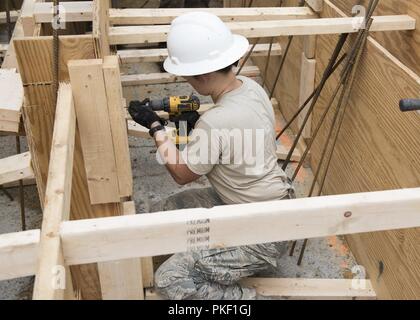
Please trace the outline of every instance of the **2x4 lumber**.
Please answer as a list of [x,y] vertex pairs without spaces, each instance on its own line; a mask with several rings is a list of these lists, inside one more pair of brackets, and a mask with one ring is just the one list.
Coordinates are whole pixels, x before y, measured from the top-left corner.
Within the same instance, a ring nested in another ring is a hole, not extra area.
[[305,54],[306,58],[310,59],[314,59],[316,54],[316,44],[317,36],[315,35],[312,35],[308,36],[304,36],[303,43],[303,51]]
[[[167,73],[152,73],[148,74],[144,74],[122,75],[121,79],[123,87],[130,86],[144,85],[161,84],[179,82],[184,82],[186,81],[183,77],[177,76]],[[246,66],[241,70],[241,75],[249,77],[256,77],[260,75],[260,71],[258,67],[254,66]]]
[[316,12],[321,12],[323,10],[324,0],[305,0],[305,1],[308,5],[310,7]]
[[[218,15],[224,22],[241,21],[250,21],[292,19],[306,18],[313,17],[313,13],[309,8],[293,7],[284,8],[274,7],[265,7],[261,8],[205,8],[195,9],[191,8],[175,9],[139,9],[135,8],[125,9],[109,9],[110,24],[127,25],[170,24],[173,19],[182,14],[197,11],[203,11],[212,13]],[[74,1],[70,2],[61,2],[63,14],[65,14],[66,21],[70,22],[83,21],[92,21],[93,17],[93,1]],[[53,8],[51,3],[36,3],[34,13],[36,23],[50,23],[53,17]]]
[[0,69],[0,121],[6,121],[15,122],[19,123],[21,115],[21,110],[23,103],[23,86],[22,81],[20,75],[16,71],[16,69]]
[[[66,270],[63,258],[59,228],[62,221],[70,219],[70,207],[74,153],[76,122],[71,86],[62,82],[59,87],[55,120],[48,177],[46,190],[40,241],[39,248],[39,255],[33,295],[33,300],[49,300],[64,299],[65,295],[65,290],[72,290],[72,286],[71,281],[67,281],[66,273],[71,271]],[[62,269],[57,269],[57,274],[53,271],[57,267]]]
[[[101,287],[102,297],[103,300],[144,300],[143,276],[142,267],[142,260],[147,258],[134,258],[132,259],[127,259],[123,260],[98,263],[98,269]],[[132,215],[136,214],[134,201],[128,201],[121,204],[123,208],[123,215]]]
[[117,56],[108,56],[104,58],[103,70],[108,107],[112,138],[114,149],[117,173],[119,190],[120,197],[127,197],[133,195],[133,182],[129,147],[127,133],[127,125],[125,119],[125,113],[121,102],[123,98],[120,73],[119,62]]
[[294,279],[282,278],[246,278],[241,280],[241,284],[246,287],[255,288],[258,294],[269,297],[281,297],[289,299],[329,300],[369,300],[376,299],[376,294],[372,287],[371,281],[364,279],[312,279],[298,278]]
[[108,103],[104,81],[103,68],[102,70],[103,62],[101,59],[93,59],[89,60],[73,60],[68,63],[69,73],[73,91],[74,101],[84,160],[91,204],[115,203],[120,201],[115,155],[111,131],[110,117],[108,111]]
[[[20,11],[13,10],[11,11],[10,12],[10,18],[12,23],[17,21],[18,17],[19,19]],[[0,24],[3,24],[7,23],[6,12],[0,12]]]
[[[25,90],[24,122],[35,175],[42,207],[48,173],[54,123],[55,106],[55,94],[52,89],[53,72],[51,66],[53,65],[52,46],[53,41],[52,37],[35,37],[14,40],[17,58]],[[91,205],[89,195],[88,183],[82,149],[79,129],[76,127],[76,135],[71,202],[71,219],[73,220],[104,216],[120,215],[120,204],[112,204]],[[72,36],[60,36],[60,81],[69,81],[68,64],[70,60],[95,58],[94,42],[92,35],[74,35]],[[71,271],[75,288],[81,295],[83,299],[101,299],[101,294],[98,273],[96,264],[71,267]]]
[[[249,38],[274,37],[282,36],[299,35],[336,34],[358,32],[357,18],[348,18],[333,18],[290,20],[268,21],[242,22],[232,22],[227,24],[233,33],[242,35]],[[131,26],[111,27],[109,30],[109,43],[113,45],[124,44],[137,44],[155,42],[165,42],[170,29],[170,25],[161,25],[157,26]],[[414,30],[416,25],[416,20],[407,15],[393,15],[389,16],[379,16],[373,17],[374,21],[370,31]]]
[[[302,53],[301,62],[302,66],[301,67],[300,90],[299,93],[299,106],[303,105],[303,104],[313,92],[315,89],[316,64],[316,60],[307,58],[304,52]],[[312,118],[310,114],[307,122],[303,132],[303,138],[310,138],[311,136]],[[300,114],[298,120],[298,124],[299,128],[301,127],[305,118],[307,114],[307,108]]]
[[[60,18],[67,22],[73,22],[92,21],[93,17],[93,1],[72,1],[70,2],[60,2]],[[53,2],[47,2],[45,3],[35,3],[34,13],[35,23],[50,23],[53,21],[54,13]]]
[[5,55],[3,62],[1,66],[3,68],[9,69],[14,68],[18,68],[18,63],[17,63],[15,51],[13,41],[14,43],[14,39],[25,36],[24,35],[21,16],[16,20],[15,26],[9,46],[6,54]]
[[6,234],[0,234],[0,281],[35,275],[36,266],[38,259],[38,252],[40,237],[40,230],[28,230],[30,231],[25,231]]
[[7,183],[13,182],[27,178],[32,178],[34,174],[33,175],[33,170],[31,164],[31,157],[30,152],[24,152],[26,153],[19,154],[12,156],[6,158],[0,159],[0,185],[3,185]]
[[[99,261],[109,261],[137,257],[143,257],[180,252],[202,248],[222,248],[245,245],[319,237],[415,227],[420,227],[420,217],[418,210],[420,203],[420,188],[386,191],[277,201],[214,207],[210,209],[203,208],[138,215],[74,221],[62,223],[60,232],[62,239],[66,263],[70,265],[88,263]],[[199,231],[199,236],[193,235]]]
[[22,24],[23,28],[24,36],[28,37],[35,36],[36,27],[35,26],[36,23],[34,13],[36,2],[45,2],[42,0],[24,0],[21,10],[21,17],[20,17]]
[[221,18],[225,22],[255,21],[274,20],[301,19],[309,18],[314,16],[313,12],[309,8],[301,7],[291,7],[285,8],[273,7],[255,8],[210,8],[188,9],[184,8],[180,9],[114,9],[110,10],[110,20],[112,24],[119,25],[139,25],[162,24],[169,24],[177,17],[183,14],[196,11],[213,13]]
[[[136,63],[149,62],[161,62],[165,60],[168,56],[168,49],[148,49],[130,50],[119,50],[117,53],[119,57],[122,64]],[[269,48],[269,44],[257,44],[254,49],[252,53],[252,57],[265,56],[268,54]],[[281,47],[279,43],[274,43],[272,47],[271,56],[278,56],[282,54]],[[251,48],[252,46],[248,47]]]
[[93,0],[93,35],[97,42],[98,50],[98,56],[102,58],[111,54],[110,45],[109,41],[108,36],[110,25],[109,18],[110,0]]
[[[153,287],[154,283],[154,276],[153,261],[152,257],[147,257],[145,258],[141,258],[141,264],[143,287],[148,288]],[[132,214],[136,214],[135,203],[134,201],[127,201],[123,203],[122,202],[123,210],[123,214],[126,215]]]

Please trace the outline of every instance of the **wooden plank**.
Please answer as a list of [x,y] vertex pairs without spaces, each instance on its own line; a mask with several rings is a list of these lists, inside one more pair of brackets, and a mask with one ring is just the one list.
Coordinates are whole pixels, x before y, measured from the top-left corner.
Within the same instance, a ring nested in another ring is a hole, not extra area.
[[[319,237],[415,227],[420,226],[420,217],[418,210],[420,203],[420,188],[377,192],[287,200],[214,207],[210,209],[200,208],[140,215],[83,220],[62,223],[60,232],[66,261],[69,265],[87,263],[98,261],[109,261],[137,257],[143,257],[180,252],[202,248],[222,248],[243,245]],[[190,231],[200,227],[205,230],[200,237],[192,236]]]
[[93,35],[97,41],[98,57],[103,57],[111,55],[110,44],[108,38],[109,30],[110,26],[109,17],[110,0],[93,0]]
[[21,17],[20,17],[22,24],[24,35],[25,36],[35,36],[36,29],[35,26],[35,19],[34,15],[35,3],[38,2],[42,2],[45,0],[24,0],[21,10]]
[[[123,75],[121,78],[122,84],[124,87],[129,86],[144,85],[159,84],[179,82],[184,82],[186,81],[183,77],[177,76],[167,73],[150,73],[148,74],[143,74]],[[249,77],[256,77],[260,75],[260,71],[258,67],[254,66],[246,66],[241,70],[241,75]]]
[[192,8],[172,9],[137,9],[133,8],[127,9],[114,9],[110,10],[110,19],[112,24],[119,25],[139,25],[162,24],[170,24],[172,20],[181,15],[186,13],[199,11],[212,13],[218,16],[225,22],[255,21],[274,20],[301,19],[310,18],[314,16],[312,11],[308,8],[292,7],[285,8],[273,7],[262,7],[258,8],[201,8],[197,9]]
[[[42,37],[40,38],[29,38],[20,40],[16,47],[16,51],[20,69],[24,70],[23,79],[25,89],[24,122],[38,189],[42,207],[47,179],[55,112],[54,97],[52,90],[52,72],[43,72],[52,68],[52,37]],[[76,135],[72,189],[71,196],[71,219],[91,218],[101,216],[111,216],[120,214],[120,204],[112,204],[90,205],[90,203],[86,173],[78,128],[76,128]],[[60,81],[69,81],[67,62],[74,59],[87,59],[95,57],[94,42],[92,36],[60,36]],[[76,290],[81,293],[82,299],[101,299],[101,292],[96,264],[70,267]]]
[[103,70],[108,106],[109,117],[116,164],[119,192],[120,197],[127,197],[133,195],[133,181],[130,154],[127,133],[127,125],[125,119],[125,111],[121,102],[123,98],[118,57],[116,56],[108,56],[104,58]]
[[[303,51],[301,61],[302,64],[301,69],[300,87],[299,98],[299,106],[303,105],[310,95],[314,92],[315,88],[316,63],[316,59],[308,59]],[[312,116],[310,115],[303,132],[303,138],[311,138]],[[301,127],[305,118],[307,114],[307,107],[300,115],[298,119],[298,126]]]
[[13,32],[11,41],[10,41],[8,50],[5,56],[2,64],[1,67],[7,69],[18,68],[14,46],[14,42],[13,40],[23,36],[24,34],[23,30],[22,21],[20,16],[15,24],[15,27]]
[[241,285],[256,289],[258,294],[269,297],[281,297],[294,300],[294,299],[325,300],[369,300],[376,299],[376,294],[372,287],[370,280],[361,279],[360,284],[358,279],[313,279],[299,278],[295,279],[279,278],[246,278],[241,280]]
[[[376,40],[387,50],[404,64],[415,72],[420,76],[420,64],[418,63],[420,60],[420,23],[416,23],[416,30],[410,32],[400,31],[395,31],[384,33],[377,33],[370,35]],[[379,3],[375,13],[379,15],[400,14],[408,14],[418,21],[420,18],[420,1],[382,0]],[[361,5],[367,8],[369,0],[328,0],[328,7],[332,7],[334,4],[334,10],[343,16],[352,16],[352,8],[356,5]]]
[[[143,300],[144,298],[142,264],[142,260],[147,258],[135,258],[133,259],[127,259],[123,260],[98,263],[98,270],[100,279],[102,295],[102,300]],[[128,201],[123,203],[122,203],[124,215],[131,215],[135,214],[135,205],[134,201]]]
[[310,7],[316,12],[321,12],[323,10],[324,0],[305,0],[305,1],[308,5]]
[[[76,123],[76,119],[73,102],[72,90],[69,84],[61,83],[59,89],[57,101],[56,117],[52,142],[50,162],[43,214],[37,269],[35,280],[33,296],[33,300],[51,300],[64,299],[66,289],[72,290],[72,282],[63,284],[59,282],[65,281],[65,274],[52,272],[55,268],[60,267],[63,272],[70,272],[66,271],[62,252],[59,232],[60,223],[65,220],[69,220],[70,216],[70,207],[75,137]],[[61,280],[56,279],[61,276]]]
[[311,36],[304,36],[303,43],[303,48],[306,58],[310,59],[314,59],[315,58],[316,50],[316,42],[317,36],[313,35]]
[[[51,62],[53,58],[53,48],[52,37],[47,36],[41,37],[32,37],[14,40],[14,44],[17,50],[21,53],[19,56],[19,65],[22,67],[20,71],[23,83],[26,85],[31,84],[50,84],[53,77],[53,70]],[[94,44],[92,36],[88,35],[78,35],[76,36],[60,36],[60,68],[59,81],[65,81],[69,79],[68,69],[67,65],[69,60],[78,59],[89,59],[94,58]],[[45,58],[37,60],[37,63],[33,63],[30,58],[39,56]]]
[[4,184],[16,181],[27,178],[33,178],[33,170],[31,166],[31,156],[29,151],[24,153],[20,154],[1,159],[0,160],[0,185],[4,185]]
[[113,144],[106,92],[102,67],[104,61],[97,59],[90,60],[74,60],[69,62],[68,66],[73,92],[76,112],[88,182],[90,200],[92,204],[113,203],[120,201],[115,155]]
[[[412,71],[376,41],[370,37],[357,77],[346,115],[331,164],[324,191],[327,194],[337,194],[420,186],[420,139],[420,115],[416,113],[403,114],[399,111],[398,104],[399,100],[408,96],[417,97],[420,91],[420,78]],[[360,264],[364,266],[380,299],[420,299],[420,252],[418,248],[420,229],[403,230],[361,234],[346,237],[352,251]],[[318,37],[317,57],[317,80],[325,67],[337,40],[337,37],[322,36]],[[313,116],[314,122],[320,117],[337,81],[335,74],[328,83]],[[322,149],[322,142],[328,133],[323,129],[320,133],[319,142],[314,145],[312,153],[312,164],[317,166]],[[325,1],[323,17],[338,17],[338,12]]]
[[23,87],[20,75],[16,73],[16,69],[0,69],[0,121],[8,121],[15,122],[19,123],[21,115],[21,108],[23,104]]
[[[70,22],[93,21],[93,1],[72,1],[70,2],[60,2],[60,17],[63,21]],[[34,9],[34,17],[36,23],[52,23],[54,11],[52,2],[48,2],[46,3],[36,3]]]
[[[354,33],[358,31],[354,18],[335,18],[313,19],[291,20],[244,22],[238,22],[226,23],[233,33],[242,35],[249,38],[264,37],[273,37],[295,35],[339,34],[342,33]],[[109,41],[111,45],[124,44],[137,44],[153,42],[165,42],[170,29],[170,25],[161,25],[157,26],[133,26],[111,27],[109,30]],[[416,26],[416,20],[407,15],[395,15],[393,16],[376,16],[370,31],[414,30]]]
[[[12,23],[17,21],[20,15],[20,10],[13,10],[11,11],[10,12],[10,18]],[[5,24],[7,23],[6,12],[0,12],[0,24]]]
[[[168,56],[168,49],[145,49],[131,50],[127,49],[125,50],[119,50],[117,53],[120,59],[122,64],[136,63],[149,62],[161,62],[165,60]],[[257,44],[254,49],[252,55],[253,57],[264,56],[268,55],[269,48],[269,44]],[[274,43],[272,47],[271,56],[278,56],[282,53],[280,43]]]
[[13,121],[8,121],[0,120],[0,132],[6,132],[14,134],[18,133],[20,128],[19,122]]
[[31,230],[26,231],[0,235],[0,259],[2,262],[0,265],[0,280],[7,280],[22,277],[30,276],[35,274],[37,259],[38,261],[38,248],[40,236],[40,230]]

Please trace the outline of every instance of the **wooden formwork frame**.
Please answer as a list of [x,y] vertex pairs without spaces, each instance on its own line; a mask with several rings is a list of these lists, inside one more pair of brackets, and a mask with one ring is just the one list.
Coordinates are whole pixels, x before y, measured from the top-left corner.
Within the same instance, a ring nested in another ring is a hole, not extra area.
[[[42,229],[0,236],[0,258],[7,263],[0,265],[0,280],[36,274],[34,298],[55,299],[74,297],[69,285],[66,290],[51,286],[54,275],[50,274],[51,269],[61,265],[65,271],[68,266],[99,262],[112,264],[104,266],[104,271],[118,279],[117,273],[128,266],[121,267],[121,262],[113,261],[186,251],[198,248],[216,248],[335,235],[416,227],[420,226],[420,218],[417,213],[420,203],[420,188],[291,200],[252,204],[227,206],[210,209],[179,210],[170,214],[161,213],[71,221],[66,221],[69,216],[75,152],[74,144],[77,139],[74,97],[84,89],[61,84],[57,105],[48,178],[45,193],[44,219]],[[352,20],[342,18],[328,21],[313,19],[302,21],[292,20],[287,23],[267,21],[252,22],[251,27],[239,22],[232,25],[233,29],[250,37],[269,37],[281,35],[301,35],[310,36],[331,31],[326,29],[323,23],[339,28],[333,32],[356,32],[350,25]],[[105,60],[77,62],[81,64],[75,75],[84,68],[104,63],[110,50],[109,44],[132,42],[132,35],[144,35],[143,41],[161,41],[167,27],[140,29],[144,27],[133,27],[129,37],[118,35],[121,29],[109,29],[107,2],[94,2],[93,6],[94,38],[97,44],[97,54]],[[309,290],[317,280],[278,279],[274,280],[248,280],[247,284],[272,293],[276,285],[281,289],[296,283],[305,289],[294,294],[280,289],[282,295],[315,298],[319,289],[319,297],[358,297],[371,298],[375,296],[369,282],[365,288],[360,290],[354,289],[349,281],[331,280],[319,281],[320,288]],[[373,30],[390,30],[413,29],[415,21],[407,16],[376,18]],[[204,226],[207,231],[203,237],[190,236],[191,226]],[[125,213],[132,214],[132,203],[123,203]],[[129,21],[137,21],[139,13],[129,15]],[[312,44],[308,43],[306,58],[310,58]],[[74,21],[79,17],[87,18],[76,10]],[[32,21],[36,21],[37,15],[32,15]],[[120,287],[114,291],[125,290]]]

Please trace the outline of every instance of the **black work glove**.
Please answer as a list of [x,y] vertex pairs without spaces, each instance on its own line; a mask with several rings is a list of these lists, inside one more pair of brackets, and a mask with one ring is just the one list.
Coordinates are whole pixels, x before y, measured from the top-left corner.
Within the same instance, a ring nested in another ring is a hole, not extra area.
[[175,117],[175,119],[170,119],[170,120],[175,122],[178,130],[181,122],[186,122],[187,124],[187,133],[188,135],[195,126],[196,122],[199,120],[200,116],[200,114],[196,111],[189,111],[191,112],[186,112],[181,114],[181,115]]
[[155,122],[160,122],[163,126],[164,124],[163,120],[146,104],[151,100],[147,99],[141,102],[139,101],[132,101],[130,102],[128,110],[133,120],[137,123],[151,130],[151,125]]

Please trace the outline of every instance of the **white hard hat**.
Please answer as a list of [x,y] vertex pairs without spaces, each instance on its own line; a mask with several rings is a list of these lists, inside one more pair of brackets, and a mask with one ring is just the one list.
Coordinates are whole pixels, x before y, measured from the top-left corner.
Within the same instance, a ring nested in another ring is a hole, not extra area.
[[231,65],[239,60],[248,51],[249,43],[245,37],[238,35],[233,35],[230,30],[223,22],[220,18],[213,14],[202,12],[192,12],[180,16],[173,20],[168,37],[167,44],[169,56],[164,63],[164,69],[169,73],[180,76],[191,76],[200,75],[220,70]]

